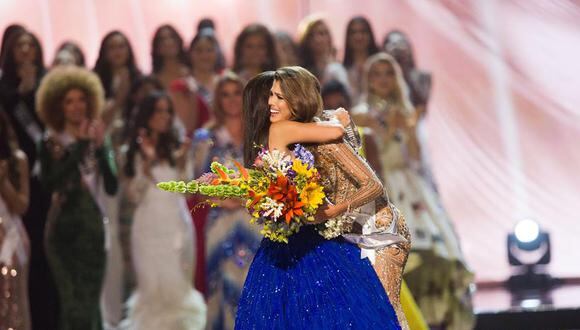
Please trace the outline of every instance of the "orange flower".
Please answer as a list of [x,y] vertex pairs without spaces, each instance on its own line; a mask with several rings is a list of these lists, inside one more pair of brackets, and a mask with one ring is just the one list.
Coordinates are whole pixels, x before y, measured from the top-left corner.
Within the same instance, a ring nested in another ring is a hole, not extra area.
[[265,194],[259,193],[254,192],[256,191],[251,190],[247,193],[249,193],[250,198],[252,201],[249,207],[252,207],[260,201],[264,195]]
[[277,201],[281,201],[285,199],[290,189],[293,188],[287,178],[283,175],[279,174],[277,177],[276,182],[271,182],[268,191],[268,196]]
[[241,164],[237,161],[234,160],[234,163],[235,165],[238,169],[241,175],[241,176],[244,180],[248,180],[249,178],[249,174],[246,168]]
[[216,166],[215,169],[216,169],[218,173],[217,173],[219,177],[222,181],[229,181],[229,177],[227,173],[224,171],[218,166]]
[[294,216],[302,216],[304,213],[302,209],[304,203],[298,200],[299,196],[295,186],[293,186],[286,176],[279,174],[277,177],[276,182],[271,182],[267,192],[268,196],[277,201],[282,202],[285,206],[282,212],[286,223],[289,224]]
[[290,224],[292,217],[297,216],[302,216],[304,213],[302,209],[304,203],[298,200],[298,194],[296,188],[294,186],[290,187],[290,188],[285,201],[285,207],[282,213],[285,215],[285,223]]

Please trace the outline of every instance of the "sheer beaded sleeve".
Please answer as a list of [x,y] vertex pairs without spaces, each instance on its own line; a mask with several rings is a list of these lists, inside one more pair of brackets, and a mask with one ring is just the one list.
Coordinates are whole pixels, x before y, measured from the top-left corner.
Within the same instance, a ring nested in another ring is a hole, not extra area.
[[357,188],[356,194],[343,199],[342,201],[336,201],[336,204],[330,207],[327,213],[328,217],[335,217],[349,210],[360,207],[383,195],[383,187],[380,181],[372,169],[368,166],[366,162],[357,155],[349,146],[344,143],[338,143],[336,144],[328,144],[324,146],[325,155],[352,178]]

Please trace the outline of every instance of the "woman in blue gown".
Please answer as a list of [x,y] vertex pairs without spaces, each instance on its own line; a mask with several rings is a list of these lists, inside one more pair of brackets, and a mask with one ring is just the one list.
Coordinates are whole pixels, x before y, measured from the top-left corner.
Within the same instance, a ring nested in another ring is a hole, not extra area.
[[[368,259],[361,259],[361,251],[359,247],[341,238],[325,239],[317,232],[316,227],[308,225],[290,237],[288,243],[277,243],[267,239],[263,240],[251,266],[240,299],[236,320],[235,329],[401,329],[385,291]],[[274,73],[263,73],[249,81],[244,91],[245,150],[244,155],[246,167],[252,163],[256,155],[253,145],[267,145],[271,148],[289,152],[286,146],[299,142],[318,143],[339,139],[343,133],[343,126],[315,123],[311,122],[322,110],[319,82],[308,71],[298,67],[286,67],[278,70]],[[383,193],[381,188],[375,190],[364,199],[353,200],[351,205],[326,205],[317,217],[320,221],[340,216],[347,208],[359,206]],[[361,195],[366,195],[362,191],[371,186],[376,187],[377,181],[369,177],[369,187],[361,187]],[[313,134],[311,129],[303,130],[300,125],[319,125]],[[334,189],[340,189],[339,183]],[[266,105],[268,92],[270,96]]]

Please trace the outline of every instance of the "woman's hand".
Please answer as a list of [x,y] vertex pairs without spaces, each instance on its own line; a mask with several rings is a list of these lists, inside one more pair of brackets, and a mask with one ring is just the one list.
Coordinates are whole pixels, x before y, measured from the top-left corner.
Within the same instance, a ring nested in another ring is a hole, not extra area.
[[414,129],[417,123],[418,118],[417,113],[410,114],[410,115],[403,113],[400,109],[394,108],[388,113],[387,118],[388,122],[394,127],[405,130],[406,129]]
[[88,119],[83,119],[83,120],[80,124],[78,129],[78,133],[76,137],[79,140],[90,140],[89,128],[90,122]]
[[346,126],[350,125],[351,119],[350,114],[343,108],[339,108],[335,110],[325,110],[324,112],[329,121],[333,122],[337,122],[341,124],[343,127],[348,127]]
[[95,143],[96,147],[100,147],[103,145],[105,133],[105,129],[102,121],[98,120],[92,120],[84,119],[79,126],[78,133],[76,138],[80,140],[88,140]]
[[105,131],[104,123],[100,120],[95,120],[91,121],[88,127],[88,135],[90,140],[94,142],[97,148],[101,147],[104,143]]
[[343,127],[347,127],[349,126],[351,122],[351,118],[349,113],[343,108],[338,108],[338,109],[334,111],[334,114],[337,118]]
[[317,224],[322,223],[329,219],[333,218],[337,216],[337,214],[335,214],[336,208],[334,205],[327,201],[327,202],[320,206],[319,207],[314,217],[314,221],[310,223],[313,224]]

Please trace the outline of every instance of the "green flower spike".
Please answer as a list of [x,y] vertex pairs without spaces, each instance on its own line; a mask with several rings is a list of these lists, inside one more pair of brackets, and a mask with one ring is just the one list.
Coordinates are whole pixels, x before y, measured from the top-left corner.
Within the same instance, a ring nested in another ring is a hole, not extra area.
[[194,189],[197,188],[197,182],[194,184],[190,183],[186,183],[182,181],[167,181],[165,182],[160,182],[157,184],[157,188],[167,191],[172,192],[183,194],[187,193],[191,193],[195,192]]

